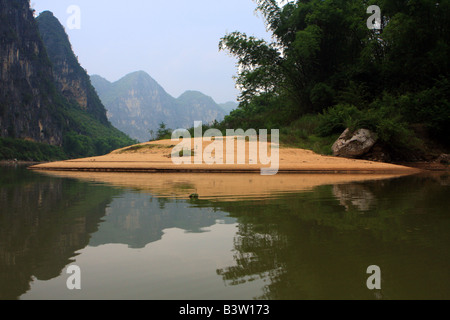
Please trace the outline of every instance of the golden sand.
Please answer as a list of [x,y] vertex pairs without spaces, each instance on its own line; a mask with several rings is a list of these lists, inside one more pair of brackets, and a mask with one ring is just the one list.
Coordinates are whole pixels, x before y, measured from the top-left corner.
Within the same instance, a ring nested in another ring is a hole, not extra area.
[[[149,172],[218,173],[260,173],[262,168],[267,168],[272,165],[261,165],[259,159],[250,159],[249,152],[250,142],[245,142],[246,148],[245,164],[226,164],[226,160],[227,153],[217,154],[217,160],[225,164],[208,164],[204,162],[195,165],[193,156],[188,155],[187,160],[192,160],[192,164],[174,164],[171,157],[172,150],[176,144],[169,139],[141,144],[117,150],[104,156],[40,164],[29,168],[35,170],[106,172]],[[398,174],[411,174],[420,170],[404,166],[383,163],[319,155],[308,150],[280,147],[279,152],[279,161],[277,165],[279,173],[335,173]],[[234,150],[234,159],[237,159],[237,146]],[[209,143],[204,142],[203,151],[208,147]],[[194,139],[190,140],[194,150]],[[250,164],[251,160],[255,160],[257,164]]]
[[[320,185],[349,183],[390,178],[419,173],[417,169],[390,164],[325,156],[319,155],[311,151],[291,148],[279,148],[279,170],[277,175],[261,176],[261,169],[270,165],[249,164],[249,153],[246,154],[246,164],[187,164],[175,165],[172,161],[171,155],[175,142],[168,140],[141,144],[117,150],[107,155],[97,157],[64,161],[35,165],[30,169],[42,171],[53,176],[74,178],[96,183],[103,183],[119,187],[133,189],[163,197],[187,198],[195,192],[203,199],[219,199],[226,200],[267,198],[284,193],[300,192],[310,190]],[[188,155],[186,159],[194,161],[194,157]],[[203,151],[209,144],[204,143]],[[217,156],[226,158],[227,154]],[[249,151],[249,142],[245,144]]]

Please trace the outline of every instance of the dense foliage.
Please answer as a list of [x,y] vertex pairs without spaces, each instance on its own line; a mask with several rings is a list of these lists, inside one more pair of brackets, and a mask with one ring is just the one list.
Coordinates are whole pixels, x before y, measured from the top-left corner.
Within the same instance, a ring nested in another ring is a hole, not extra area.
[[[416,138],[418,126],[435,141],[450,145],[450,2],[433,0],[382,0],[372,1],[350,0],[296,0],[280,6],[276,0],[256,0],[258,11],[263,15],[273,40],[269,42],[249,36],[241,32],[231,32],[221,39],[220,48],[227,51],[238,59],[239,72],[236,81],[241,91],[239,107],[221,125],[225,127],[265,128],[285,128],[299,122],[305,116],[316,124],[307,133],[321,138],[341,133],[346,128],[367,127],[376,131],[384,143],[393,147],[404,146],[408,144],[421,145]],[[369,5],[378,5],[381,10],[381,29],[369,29],[366,24],[370,16],[367,12]]]
[[69,106],[61,110],[65,120],[64,124],[63,145],[63,151],[69,158],[86,157],[102,155],[106,154],[114,150],[127,146],[138,143],[137,141],[132,139],[109,123],[104,124],[86,112],[75,106]]
[[13,160],[15,159],[19,161],[49,161],[66,159],[68,157],[66,155],[60,147],[48,145],[48,144],[34,142],[10,138],[0,138],[0,160]]

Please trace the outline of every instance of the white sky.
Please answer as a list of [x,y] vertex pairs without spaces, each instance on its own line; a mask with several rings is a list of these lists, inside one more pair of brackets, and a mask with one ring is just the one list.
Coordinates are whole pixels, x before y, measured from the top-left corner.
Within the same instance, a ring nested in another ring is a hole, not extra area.
[[[140,70],[146,71],[172,95],[177,97],[187,90],[197,90],[212,97],[218,103],[236,100],[238,94],[233,78],[236,74],[236,59],[225,52],[218,52],[219,39],[229,32],[240,31],[260,38],[271,39],[266,31],[263,18],[255,14],[256,3],[251,0],[174,0],[170,1],[140,0],[117,1],[113,0],[31,0],[31,5],[39,13],[45,10],[51,10],[65,27],[75,52],[82,66],[91,74],[98,74],[111,81],[116,81],[128,73]],[[70,5],[77,5],[80,9],[81,29],[68,29],[67,19],[72,15],[66,12]]]

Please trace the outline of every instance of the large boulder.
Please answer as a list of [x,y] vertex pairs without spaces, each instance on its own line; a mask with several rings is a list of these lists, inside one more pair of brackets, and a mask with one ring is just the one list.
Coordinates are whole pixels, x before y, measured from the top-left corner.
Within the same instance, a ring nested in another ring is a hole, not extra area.
[[349,129],[346,129],[332,147],[332,149],[334,156],[349,158],[355,158],[360,157],[370,151],[377,141],[378,139],[375,133],[367,129],[360,129],[353,132]]

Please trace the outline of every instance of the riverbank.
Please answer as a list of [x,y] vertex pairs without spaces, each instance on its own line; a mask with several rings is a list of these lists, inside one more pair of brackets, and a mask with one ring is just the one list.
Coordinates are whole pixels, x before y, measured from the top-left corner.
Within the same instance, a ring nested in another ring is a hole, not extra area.
[[42,164],[42,162],[31,161],[5,160],[1,160],[0,162],[0,166],[31,166],[35,165]]
[[[250,147],[250,141],[245,141],[245,164],[208,164],[204,161],[198,164],[194,163],[194,154],[181,158],[190,163],[174,164],[171,154],[175,145],[172,140],[161,140],[137,145],[117,150],[103,156],[47,163],[30,166],[31,170],[69,171],[92,172],[147,172],[210,173],[257,173],[276,165],[279,173],[352,173],[369,174],[373,173],[392,174],[413,174],[421,171],[420,169],[411,167],[371,161],[340,158],[320,155],[308,150],[283,147],[276,150],[279,154],[279,164],[275,160],[266,165],[260,163],[259,159],[253,163],[248,151]],[[224,153],[215,155],[219,162],[224,162],[230,155],[238,158],[238,147],[227,153],[224,140]],[[213,143],[202,141],[203,153]],[[191,139],[192,150],[195,150],[195,140]],[[267,149],[272,151],[272,145],[268,142]],[[234,151],[234,155],[229,153]]]
[[418,169],[420,170],[438,172],[449,172],[450,170],[450,165],[441,163],[434,161],[430,161],[428,162],[418,162],[396,163],[399,165],[406,166]]

